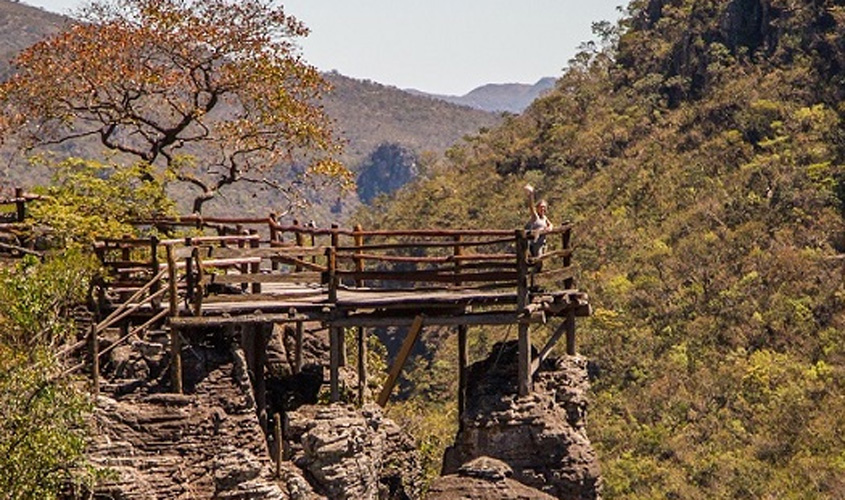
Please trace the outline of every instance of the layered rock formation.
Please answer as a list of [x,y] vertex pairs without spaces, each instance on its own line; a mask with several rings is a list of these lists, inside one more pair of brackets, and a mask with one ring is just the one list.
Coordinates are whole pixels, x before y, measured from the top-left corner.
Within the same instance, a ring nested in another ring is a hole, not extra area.
[[291,460],[304,471],[318,491],[333,499],[359,499],[363,500],[388,499],[395,500],[421,498],[422,472],[417,452],[413,442],[396,423],[384,417],[380,407],[369,404],[360,410],[338,404],[329,406],[308,406],[289,413],[285,436],[288,443]]
[[512,479],[513,471],[508,465],[501,461],[488,457],[479,457],[459,467],[455,474],[446,475],[436,480],[429,490],[427,500],[456,500],[460,499],[485,500],[552,500],[554,497]]
[[517,342],[496,345],[490,357],[469,367],[467,405],[454,446],[447,450],[444,460],[444,475],[460,474],[461,466],[478,457],[489,456],[505,462],[513,470],[513,479],[557,498],[587,500],[600,499],[600,473],[597,459],[586,433],[586,417],[588,381],[585,358],[567,357],[546,362],[534,379],[534,391],[527,397],[517,397]]
[[127,499],[189,499],[200,498],[285,500],[291,498],[311,498],[315,496],[297,469],[287,464],[283,473],[286,481],[276,481],[264,435],[258,421],[243,352],[234,344],[223,342],[191,346],[183,355],[187,384],[191,389],[186,395],[170,394],[164,345],[155,342],[137,341],[130,345],[117,348],[105,372],[109,377],[98,400],[95,416],[97,429],[95,441],[90,446],[89,457],[93,464],[107,468],[110,477],[94,491],[96,498]]
[[313,367],[308,373],[292,375],[283,346],[283,328],[275,328],[266,375],[285,387],[282,408],[273,408],[272,387],[268,410],[271,416],[281,410],[284,420],[285,458],[276,477],[276,466],[262,424],[264,403],[256,400],[254,368],[240,345],[242,336],[234,332],[210,331],[193,333],[182,355],[185,395],[171,394],[166,339],[140,340],[115,348],[103,367],[102,388],[95,413],[96,437],[90,445],[88,456],[92,463],[108,471],[108,476],[93,493],[95,498],[124,499],[238,499],[307,500],[319,498],[392,500],[420,498],[422,475],[413,441],[375,405],[359,409],[338,404],[299,406],[306,400],[315,399],[322,380],[322,339],[311,336],[306,340],[305,366]]

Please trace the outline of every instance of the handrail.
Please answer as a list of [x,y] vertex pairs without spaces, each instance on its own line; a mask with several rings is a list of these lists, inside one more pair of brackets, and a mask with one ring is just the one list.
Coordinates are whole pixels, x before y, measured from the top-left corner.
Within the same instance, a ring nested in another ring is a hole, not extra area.
[[[217,235],[200,234],[195,236],[157,240],[127,237],[102,239],[96,244],[102,259],[120,275],[131,278],[136,273],[148,270],[161,276],[171,265],[186,276],[189,300],[196,315],[202,315],[202,296],[213,294],[206,286],[220,275],[219,283],[240,283],[245,291],[251,282],[253,293],[260,293],[262,283],[288,283],[313,280],[328,287],[329,302],[336,300],[338,287],[351,291],[360,290],[395,289],[405,283],[412,288],[429,289],[433,283],[442,289],[456,290],[511,286],[520,294],[534,293],[536,280],[565,281],[565,289],[572,289],[575,272],[571,265],[572,250],[569,243],[573,223],[565,222],[550,230],[427,229],[365,230],[358,226],[351,230],[337,227],[319,228],[295,222],[291,225],[279,224],[273,215],[266,218],[189,217],[152,219],[134,222],[180,224],[226,224],[237,227],[237,234],[219,231]],[[551,244],[551,250],[539,256],[530,255],[527,242],[521,254],[519,241],[530,242],[542,235],[548,239],[560,234],[560,244]],[[159,262],[155,253],[156,245],[177,249],[185,256],[170,262]],[[140,258],[127,259],[129,250],[124,245],[138,249],[152,248],[155,265]],[[254,229],[245,229],[242,224],[266,224],[270,231],[269,240]],[[223,274],[203,277],[207,269],[221,269]],[[108,252],[122,252],[120,260],[109,260]],[[284,233],[292,233],[297,237],[285,239]],[[111,315],[123,314],[124,310],[114,310]],[[274,274],[291,275],[273,278]]]

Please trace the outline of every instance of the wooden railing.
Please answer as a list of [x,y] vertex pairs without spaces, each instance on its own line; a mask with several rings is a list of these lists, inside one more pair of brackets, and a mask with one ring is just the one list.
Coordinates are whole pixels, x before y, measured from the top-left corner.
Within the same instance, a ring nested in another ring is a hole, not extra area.
[[563,284],[564,289],[573,289],[574,277],[570,245],[571,225],[566,224],[545,233],[550,251],[538,257],[532,257],[527,250],[531,239],[538,236],[523,230],[432,230],[366,231],[362,229],[321,228],[278,224],[272,219],[192,219],[187,220],[143,222],[157,227],[182,225],[206,231],[210,228],[219,235],[199,235],[176,239],[134,238],[103,239],[97,243],[95,250],[112,278],[108,288],[112,301],[127,296],[167,265],[163,258],[162,251],[171,251],[178,272],[181,295],[189,301],[194,314],[201,315],[203,299],[234,289],[246,294],[260,295],[264,284],[293,283],[324,287],[329,302],[336,302],[339,291],[394,292],[403,290],[432,291],[462,291],[521,290],[520,295],[530,293],[532,283],[538,290],[545,283]]
[[0,253],[8,254],[14,256],[33,255],[41,257],[42,253],[24,244],[19,237],[23,232],[24,222],[27,215],[27,204],[39,200],[41,196],[26,192],[21,188],[16,188],[12,198],[0,198]]
[[[486,312],[426,318],[426,324],[459,325],[465,342],[467,324],[510,324],[516,322],[520,325],[520,394],[530,392],[530,378],[554,344],[550,341],[532,361],[527,324],[545,320],[544,312],[555,298],[538,303],[533,299],[544,294],[565,295],[567,290],[575,292],[571,246],[571,225],[566,224],[545,233],[547,252],[534,258],[529,251],[531,240],[541,235],[522,230],[378,230],[327,228],[279,224],[274,217],[259,219],[189,218],[179,220],[141,221],[137,224],[169,232],[177,228],[190,232],[191,236],[164,239],[127,237],[97,241],[94,249],[109,273],[96,299],[101,309],[111,314],[92,330],[89,342],[96,353],[96,337],[111,323],[128,315],[143,316],[145,323],[122,336],[121,340],[166,318],[181,325],[202,324],[214,304],[244,301],[251,311],[284,297],[312,296],[321,307],[317,316],[299,315],[292,307],[283,320],[301,322],[316,318],[330,323],[332,354],[332,400],[337,400],[337,369],[341,362],[342,327],[360,327],[398,319],[333,313],[357,307],[378,296],[392,298],[399,308],[407,296],[425,300],[453,300],[456,308],[477,298],[486,305]],[[171,330],[173,389],[181,393],[181,336]],[[567,334],[567,352],[574,353],[574,311],[565,303],[567,320],[553,336],[555,343],[562,334]],[[418,334],[423,318],[418,314],[400,320],[413,320],[411,330]],[[256,321],[273,321],[273,315],[265,315]],[[388,397],[390,386],[386,385],[380,400]]]

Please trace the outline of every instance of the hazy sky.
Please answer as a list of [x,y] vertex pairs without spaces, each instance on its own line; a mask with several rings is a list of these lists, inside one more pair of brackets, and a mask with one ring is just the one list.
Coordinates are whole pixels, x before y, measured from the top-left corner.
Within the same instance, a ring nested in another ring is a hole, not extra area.
[[[336,70],[345,75],[403,88],[413,88],[432,93],[461,95],[485,83],[533,83],[545,76],[558,77],[580,43],[592,39],[591,22],[603,20],[615,21],[619,15],[616,6],[626,4],[627,0],[282,0],[287,12],[302,20],[312,31],[301,43],[305,59],[323,71]],[[81,4],[82,0],[21,0],[26,3],[64,14]]]

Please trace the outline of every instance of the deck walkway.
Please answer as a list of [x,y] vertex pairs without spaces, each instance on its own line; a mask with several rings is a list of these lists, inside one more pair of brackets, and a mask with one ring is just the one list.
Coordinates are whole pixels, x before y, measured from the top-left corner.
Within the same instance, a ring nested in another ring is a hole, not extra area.
[[[247,334],[269,324],[292,323],[297,326],[299,350],[302,344],[301,333],[304,322],[320,322],[330,330],[331,358],[331,400],[339,399],[339,367],[344,361],[344,328],[356,328],[358,340],[359,400],[364,398],[366,329],[376,327],[410,327],[378,402],[385,404],[410,350],[424,326],[453,326],[458,327],[460,391],[466,384],[467,328],[472,325],[519,325],[519,391],[522,396],[531,392],[533,374],[558,340],[565,337],[567,354],[575,354],[575,317],[590,315],[588,296],[576,288],[570,241],[572,226],[567,224],[541,235],[521,230],[416,230],[384,231],[280,225],[272,216],[264,219],[189,218],[138,222],[140,233],[171,234],[181,231],[191,236],[169,239],[128,237],[98,241],[95,248],[107,272],[96,291],[96,304],[102,321],[91,330],[91,352],[98,352],[97,337],[106,328],[120,323],[129,335],[163,322],[171,329],[172,388],[181,393],[182,332],[221,326],[241,328],[243,338],[255,338],[255,344],[244,348],[256,354],[250,363],[262,363],[263,336]],[[547,323],[553,317],[565,318],[548,342],[534,356],[528,326]],[[548,252],[533,258],[528,250],[531,239],[547,237]],[[263,373],[263,366],[253,366],[257,373]]]

